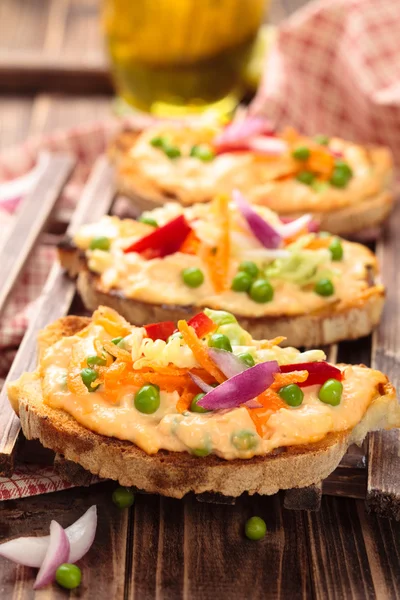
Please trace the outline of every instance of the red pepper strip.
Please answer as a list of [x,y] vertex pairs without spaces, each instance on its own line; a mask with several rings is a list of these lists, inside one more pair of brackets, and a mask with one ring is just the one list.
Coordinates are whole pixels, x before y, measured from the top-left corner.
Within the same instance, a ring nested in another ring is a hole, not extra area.
[[323,384],[329,379],[333,378],[341,381],[343,377],[342,371],[336,367],[324,361],[320,362],[304,363],[285,365],[281,365],[280,368],[282,373],[288,373],[288,372],[305,370],[309,372],[308,378],[303,382],[296,384],[302,387],[318,384]]
[[153,340],[160,339],[166,341],[171,334],[176,330],[176,326],[174,322],[170,321],[166,321],[162,322],[145,325],[144,327],[146,331],[147,336]]
[[213,331],[217,328],[216,324],[203,312],[196,315],[188,321],[188,325],[192,327],[195,331],[196,335],[200,338]]
[[159,257],[163,257],[177,252],[191,230],[191,229],[184,216],[180,215],[163,226],[156,229],[149,234],[139,239],[124,250],[125,253],[134,252],[140,253],[150,258]]

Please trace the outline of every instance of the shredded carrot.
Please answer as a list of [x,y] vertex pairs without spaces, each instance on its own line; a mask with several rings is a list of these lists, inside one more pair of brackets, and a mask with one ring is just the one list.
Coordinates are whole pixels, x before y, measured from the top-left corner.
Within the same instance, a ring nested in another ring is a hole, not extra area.
[[169,392],[178,391],[186,387],[190,387],[192,385],[192,381],[188,375],[165,375],[148,371],[146,372],[139,372],[130,372],[124,379],[124,383],[140,387],[146,384],[158,385],[163,390]]
[[67,384],[69,391],[76,395],[81,396],[85,395],[89,393],[89,391],[85,385],[82,380],[81,373],[81,367],[73,367],[68,370],[67,375]]
[[311,240],[305,247],[305,248],[310,249],[315,249],[328,248],[330,245],[332,241],[332,237],[330,236],[328,237],[317,237]]
[[182,253],[190,254],[195,255],[198,253],[200,246],[200,240],[192,229],[185,239],[181,246],[179,250]]
[[262,438],[265,434],[265,427],[272,414],[282,408],[286,407],[287,405],[273,389],[269,388],[257,397],[258,401],[263,405],[262,408],[257,408],[253,409],[247,408],[249,414],[253,421],[258,433]]
[[207,267],[211,281],[216,292],[220,293],[227,289],[228,285],[229,262],[230,256],[230,224],[229,197],[226,195],[219,195],[213,200],[213,205],[216,209],[216,213],[221,229],[221,233],[216,246],[212,248],[203,244],[200,248],[200,255]]
[[104,348],[108,353],[116,358],[125,362],[132,362],[132,355],[127,351],[123,349],[109,341],[105,341],[104,344]]
[[127,321],[113,309],[109,307],[100,306],[93,314],[93,322],[98,324],[102,326],[109,334],[115,337],[120,336],[124,336],[131,332],[131,327]]
[[328,151],[324,148],[317,147],[311,149],[310,157],[307,160],[305,168],[322,176],[328,179],[331,175],[335,164],[334,156]]
[[124,362],[120,362],[116,361],[108,368],[104,372],[103,376],[105,385],[111,387],[116,387],[119,383],[121,378],[126,375],[127,364]]
[[287,385],[301,383],[307,380],[309,374],[307,370],[298,370],[300,371],[295,371],[288,373],[274,373],[274,381],[272,385],[267,389],[276,390]]
[[207,351],[203,346],[192,327],[184,320],[180,320],[178,323],[178,329],[181,333],[184,340],[191,350],[197,361],[201,366],[215,378],[218,383],[222,383],[226,379],[218,368],[211,359]]
[[195,395],[192,391],[188,389],[184,389],[178,401],[176,406],[177,410],[181,413],[187,410],[188,410]]
[[104,347],[100,340],[96,337],[94,340],[94,346],[97,356],[106,360],[106,365],[104,366],[108,367],[112,364],[113,360],[113,358],[109,353],[105,352],[104,351]]
[[273,348],[273,347],[278,345],[285,340],[286,340],[286,337],[280,336],[279,336],[269,340],[261,340],[259,343],[259,348],[262,349],[268,349]]
[[287,127],[281,132],[280,136],[281,138],[291,144],[297,143],[298,141],[301,137],[297,130],[292,127]]

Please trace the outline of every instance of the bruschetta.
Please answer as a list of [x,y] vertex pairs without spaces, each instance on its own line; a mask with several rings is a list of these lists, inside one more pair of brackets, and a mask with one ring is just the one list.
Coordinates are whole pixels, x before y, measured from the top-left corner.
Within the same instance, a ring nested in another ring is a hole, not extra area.
[[35,439],[98,476],[118,480],[122,485],[177,498],[189,493],[213,492],[236,497],[244,492],[268,495],[283,489],[308,486],[319,482],[335,470],[350,443],[361,443],[368,431],[400,426],[400,410],[394,389],[384,374],[361,365],[331,365],[321,350],[301,352],[294,348],[280,348],[281,339],[257,341],[238,324],[234,316],[226,312],[207,310],[187,321],[154,323],[140,327],[133,326],[109,307],[100,307],[91,318],[66,317],[47,327],[39,336],[39,361],[36,371],[24,374],[8,386],[9,399],[20,417],[23,432],[28,439]]
[[174,199],[185,206],[210,201],[217,193],[230,193],[236,188],[246,195],[250,202],[268,207],[283,217],[293,218],[310,211],[320,222],[322,229],[341,235],[349,235],[379,226],[390,213],[393,202],[392,183],[393,173],[392,154],[386,147],[364,146],[337,138],[331,138],[321,135],[309,138],[291,129],[274,133],[265,121],[258,117],[251,117],[224,127],[216,124],[179,124],[163,123],[154,125],[141,132],[123,131],[110,148],[110,154],[116,165],[116,178],[118,190],[131,197],[146,210]]
[[311,214],[286,224],[268,208],[249,204],[239,191],[235,190],[231,201],[228,196],[218,196],[209,204],[200,203],[186,208],[175,202],[142,214],[139,221],[107,216],[96,223],[82,227],[72,239],[65,240],[59,247],[60,261],[71,275],[78,275],[78,289],[87,308],[92,311],[100,304],[106,304],[114,308],[134,324],[160,320],[175,320],[192,316],[204,307],[232,312],[246,329],[256,338],[284,335],[288,345],[312,347],[367,335],[379,323],[384,303],[384,288],[380,282],[376,257],[367,247],[326,233],[315,233]]

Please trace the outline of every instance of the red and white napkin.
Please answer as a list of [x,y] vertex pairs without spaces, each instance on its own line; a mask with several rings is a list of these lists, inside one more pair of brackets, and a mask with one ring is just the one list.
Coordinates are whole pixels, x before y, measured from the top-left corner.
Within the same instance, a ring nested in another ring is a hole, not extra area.
[[394,153],[396,159],[400,160],[400,0],[318,0],[309,4],[294,14],[280,26],[275,43],[271,49],[266,62],[263,80],[251,107],[253,113],[264,114],[279,128],[285,125],[290,125],[307,134],[319,133],[342,136],[355,141],[388,145]]

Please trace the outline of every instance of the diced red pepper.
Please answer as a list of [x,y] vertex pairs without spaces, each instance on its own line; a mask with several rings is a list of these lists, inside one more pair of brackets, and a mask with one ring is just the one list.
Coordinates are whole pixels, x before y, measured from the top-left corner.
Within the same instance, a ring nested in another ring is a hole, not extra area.
[[163,322],[156,323],[145,325],[144,327],[146,331],[147,336],[153,340],[160,339],[166,341],[171,334],[176,330],[176,324],[171,321],[165,321]]
[[203,312],[201,312],[193,317],[188,321],[188,325],[192,327],[195,331],[196,335],[200,338],[213,331],[217,328],[216,324]]
[[147,258],[163,257],[177,252],[191,230],[190,226],[183,215],[180,215],[163,226],[156,229],[149,234],[139,239],[124,250],[125,253],[134,252],[140,253]]
[[304,387],[319,384],[321,385],[329,379],[333,378],[341,381],[343,377],[343,374],[341,370],[325,361],[320,362],[302,363],[297,364],[283,365],[280,366],[281,372],[286,373],[294,371],[306,370],[309,374],[308,378],[303,382],[297,384],[301,387]]

